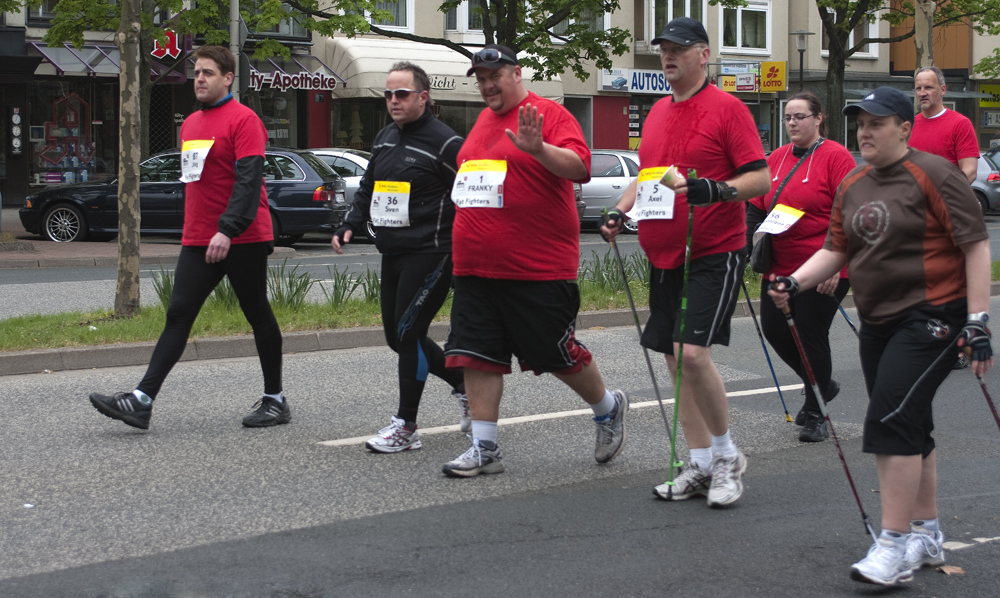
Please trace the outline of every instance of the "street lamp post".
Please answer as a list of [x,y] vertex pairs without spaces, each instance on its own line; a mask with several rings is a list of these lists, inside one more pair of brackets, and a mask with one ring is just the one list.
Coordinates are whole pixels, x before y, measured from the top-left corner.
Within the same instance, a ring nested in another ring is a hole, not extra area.
[[804,56],[807,46],[807,36],[814,35],[814,33],[806,30],[799,30],[790,33],[790,35],[797,36],[796,44],[799,55],[799,75],[800,91],[802,91],[804,86],[803,77],[803,70]]

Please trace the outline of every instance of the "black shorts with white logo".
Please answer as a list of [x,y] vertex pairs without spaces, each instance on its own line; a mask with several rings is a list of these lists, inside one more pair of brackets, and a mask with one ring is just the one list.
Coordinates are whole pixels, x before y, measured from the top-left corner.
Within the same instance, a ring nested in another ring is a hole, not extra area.
[[579,288],[576,281],[531,281],[483,278],[472,276],[455,276],[454,281],[455,291],[451,314],[451,331],[445,348],[446,364],[449,368],[463,367],[503,374],[511,372],[511,356],[517,356],[522,370],[531,370],[538,374],[549,372],[572,375],[591,362],[592,357],[587,348],[575,339],[575,323],[580,304]]
[[[707,346],[717,344],[728,346],[730,337],[730,321],[738,301],[740,285],[745,265],[745,259],[740,252],[726,252],[700,257],[691,261],[688,282],[686,315],[684,326],[684,344]],[[641,337],[642,346],[664,354],[673,354],[674,343],[680,341],[683,274],[683,267],[666,270],[652,267],[650,278],[650,315]]]

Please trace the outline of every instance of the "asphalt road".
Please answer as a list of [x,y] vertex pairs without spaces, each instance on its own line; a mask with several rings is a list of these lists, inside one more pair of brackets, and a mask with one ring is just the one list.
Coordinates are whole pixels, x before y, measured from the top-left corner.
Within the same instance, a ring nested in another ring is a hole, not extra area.
[[[113,308],[117,276],[115,268],[77,267],[73,268],[33,268],[0,270],[0,319],[31,314],[43,314]],[[379,270],[382,259],[374,245],[366,240],[348,244],[343,255],[337,255],[329,245],[329,235],[309,235],[306,240],[295,245],[296,258],[288,260],[287,267],[299,266],[298,272],[306,272],[321,284],[329,284],[332,270],[347,271],[357,278],[368,269]],[[594,250],[603,256],[609,247],[594,230],[581,231],[581,265],[592,259]],[[150,265],[141,267],[140,295],[143,305],[153,305],[159,302],[152,283],[152,274],[161,272],[161,265]],[[639,249],[637,236],[626,235],[618,242],[623,255]],[[310,300],[324,302],[324,293],[317,285],[310,293]],[[163,266],[163,270],[171,272],[172,266]],[[271,266],[281,265],[272,261]]]
[[[733,508],[712,511],[701,500],[670,504],[653,498],[651,488],[665,479],[670,447],[633,328],[580,331],[610,385],[628,390],[632,398],[627,447],[619,458],[604,467],[593,462],[594,429],[582,402],[552,377],[507,376],[500,434],[508,472],[466,480],[447,479],[440,472],[441,464],[465,450],[468,441],[454,428],[459,413],[443,382],[430,380],[421,414],[424,449],[395,455],[369,455],[359,442],[384,426],[396,403],[395,362],[388,349],[377,348],[285,355],[285,388],[293,410],[293,423],[273,429],[243,429],[238,422],[260,391],[260,373],[254,358],[180,363],[157,400],[151,431],[141,432],[99,415],[85,399],[88,392],[131,389],[144,370],[138,367],[6,377],[0,380],[0,401],[5,407],[0,446],[0,597],[137,597],[572,596],[800,597],[805,596],[996,596],[1000,557],[1000,434],[969,371],[952,374],[938,393],[936,414],[942,526],[949,542],[947,560],[965,573],[951,576],[924,569],[904,592],[884,591],[850,581],[847,569],[870,545],[832,442],[799,444],[793,424],[786,424],[750,319],[733,321],[733,345],[714,352],[731,395],[732,432],[749,458],[745,497]],[[862,502],[877,528],[879,506],[873,457],[859,453],[864,398],[854,336],[839,318],[833,325],[834,372],[843,389],[830,407]],[[662,359],[655,359],[661,388],[672,396]],[[798,389],[783,392],[793,415],[801,403]],[[776,363],[782,385],[799,384],[788,368]],[[1000,378],[989,376],[989,391],[1000,397]]]

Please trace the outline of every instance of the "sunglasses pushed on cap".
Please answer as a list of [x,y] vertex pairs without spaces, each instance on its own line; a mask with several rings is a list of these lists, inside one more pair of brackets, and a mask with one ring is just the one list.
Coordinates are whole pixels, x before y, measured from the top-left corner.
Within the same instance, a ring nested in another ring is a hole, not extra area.
[[472,65],[467,74],[470,77],[476,68],[485,68],[495,70],[501,68],[503,64],[514,65],[520,64],[509,49],[502,47],[486,47],[472,55]]

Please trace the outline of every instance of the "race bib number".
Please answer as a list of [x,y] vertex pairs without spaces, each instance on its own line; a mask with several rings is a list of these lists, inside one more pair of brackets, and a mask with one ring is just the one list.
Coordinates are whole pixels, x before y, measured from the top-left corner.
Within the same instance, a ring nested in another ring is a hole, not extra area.
[[200,180],[206,159],[215,140],[190,140],[183,142],[181,154],[181,176],[180,181],[187,183],[194,182]]
[[633,208],[627,213],[628,217],[635,220],[672,219],[674,212],[675,196],[674,191],[660,182],[668,167],[657,167],[640,170],[637,182],[636,198]]
[[769,214],[756,231],[758,233],[781,234],[791,228],[804,214],[804,212],[779,203]]
[[460,208],[503,208],[503,186],[507,170],[507,164],[505,160],[471,160],[463,163],[460,167],[453,186],[451,197],[455,205]]
[[410,193],[410,182],[375,181],[370,207],[370,218],[373,225],[381,227],[406,227],[410,225],[408,212]]

